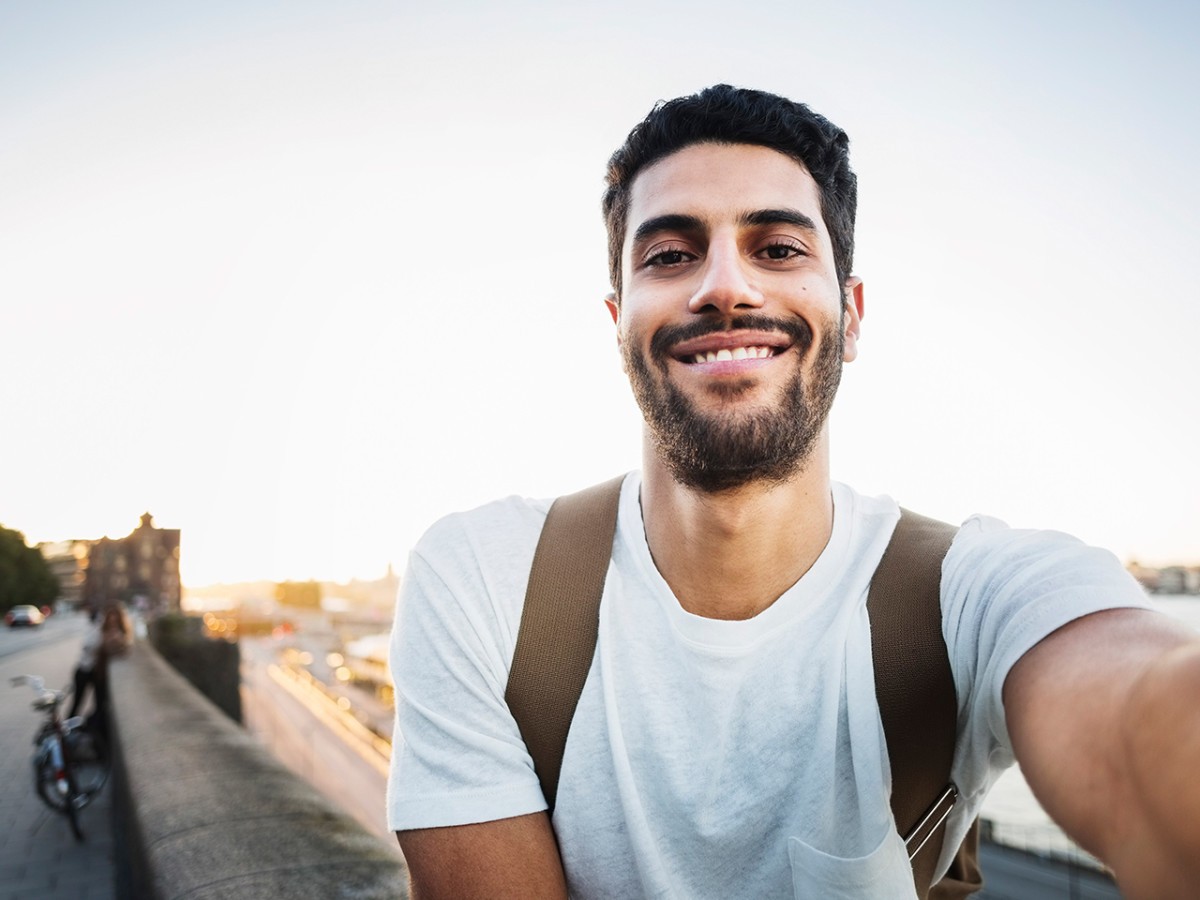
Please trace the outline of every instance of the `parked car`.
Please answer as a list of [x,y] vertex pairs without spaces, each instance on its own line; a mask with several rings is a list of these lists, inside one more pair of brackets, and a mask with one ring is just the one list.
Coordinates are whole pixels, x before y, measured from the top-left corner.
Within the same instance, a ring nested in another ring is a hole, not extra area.
[[45,620],[45,616],[37,607],[30,605],[18,605],[9,610],[5,616],[5,622],[11,628],[22,626],[33,627],[40,626]]

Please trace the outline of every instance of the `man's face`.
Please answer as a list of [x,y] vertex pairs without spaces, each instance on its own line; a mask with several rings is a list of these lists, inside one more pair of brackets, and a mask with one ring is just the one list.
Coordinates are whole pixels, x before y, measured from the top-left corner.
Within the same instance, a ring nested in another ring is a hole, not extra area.
[[633,182],[622,262],[623,295],[619,304],[610,301],[626,369],[658,454],[678,481],[706,491],[724,490],[758,480],[783,480],[802,467],[824,433],[827,415],[839,382],[842,362],[855,358],[862,294],[856,278],[847,283],[854,302],[844,307],[815,181],[799,163],[777,151],[753,145],[698,144],[682,149],[642,171]]

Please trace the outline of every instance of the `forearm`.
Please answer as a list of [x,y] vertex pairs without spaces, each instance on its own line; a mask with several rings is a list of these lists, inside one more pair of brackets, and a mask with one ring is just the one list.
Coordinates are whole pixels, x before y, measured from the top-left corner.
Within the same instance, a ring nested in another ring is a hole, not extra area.
[[567,900],[567,887],[557,847],[547,813],[537,813],[484,823],[398,832],[397,837],[409,866],[412,900]]
[[1112,849],[1110,862],[1125,895],[1132,899],[1195,898],[1200,892],[1200,642],[1192,642],[1163,654],[1146,668],[1129,693],[1120,721],[1124,766],[1130,780],[1132,806],[1126,839]]

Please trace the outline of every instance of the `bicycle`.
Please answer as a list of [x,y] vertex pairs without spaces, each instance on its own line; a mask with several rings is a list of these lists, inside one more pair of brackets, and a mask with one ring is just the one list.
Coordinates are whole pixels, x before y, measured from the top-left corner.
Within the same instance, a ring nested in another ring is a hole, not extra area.
[[56,691],[47,689],[41,676],[21,675],[12,678],[12,685],[29,685],[38,695],[32,703],[33,708],[46,716],[34,739],[35,751],[33,758],[35,789],[39,797],[50,809],[67,816],[73,834],[78,842],[84,839],[78,814],[104,786],[108,775],[108,755],[103,739],[94,731],[85,727],[84,718],[76,716],[63,720],[60,712],[62,704],[70,694],[69,690]]

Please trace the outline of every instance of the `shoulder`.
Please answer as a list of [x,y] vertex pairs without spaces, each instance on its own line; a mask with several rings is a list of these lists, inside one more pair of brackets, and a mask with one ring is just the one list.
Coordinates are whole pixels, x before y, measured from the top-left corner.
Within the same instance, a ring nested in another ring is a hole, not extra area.
[[512,496],[469,510],[448,514],[431,525],[410,552],[407,569],[401,583],[395,626],[397,634],[423,620],[431,628],[455,630],[451,623],[464,618],[481,626],[486,622],[500,622],[502,631],[518,623],[530,567],[550,501]]
[[967,519],[959,529],[943,565],[943,594],[983,593],[991,595],[1015,592],[1093,594],[1100,602],[1105,597],[1140,605],[1146,603],[1142,591],[1113,553],[1105,549],[1089,545],[1075,537],[1059,531],[1013,528],[993,517],[976,515]]
[[1010,668],[1039,641],[1066,624],[1101,610],[1148,607],[1148,599],[1113,553],[1058,531],[1011,528],[998,519],[975,515],[962,524],[943,563],[941,598],[944,634],[960,690],[972,685],[992,705],[993,729],[1002,733],[1000,691]]
[[432,565],[473,560],[477,561],[528,554],[530,558],[553,499],[535,499],[514,495],[468,510],[451,513],[438,520],[429,527],[413,548],[413,556]]
[[[411,692],[430,678],[439,683],[425,686],[440,692],[453,680],[468,681],[472,672],[485,672],[488,683],[499,687],[503,682],[520,618],[528,575],[537,539],[549,502],[510,496],[470,510],[452,513],[434,522],[412,549],[401,585],[392,630],[392,670],[398,684]],[[452,680],[446,673],[447,668],[456,672]]]
[[483,614],[505,623],[518,621],[537,544],[554,498],[534,498],[512,495],[469,510],[447,514],[428,528],[412,549],[401,588],[398,618],[407,621],[415,610],[428,609],[433,616],[453,615],[452,609],[472,616]]
[[[550,509],[556,498],[534,498],[512,495],[469,510],[448,514],[431,525],[413,548],[414,557],[432,564],[440,562],[462,563],[495,560],[523,560],[526,567],[532,562],[533,553]],[[636,508],[637,494],[640,483],[639,474],[635,471],[624,476],[623,504],[632,503]]]

